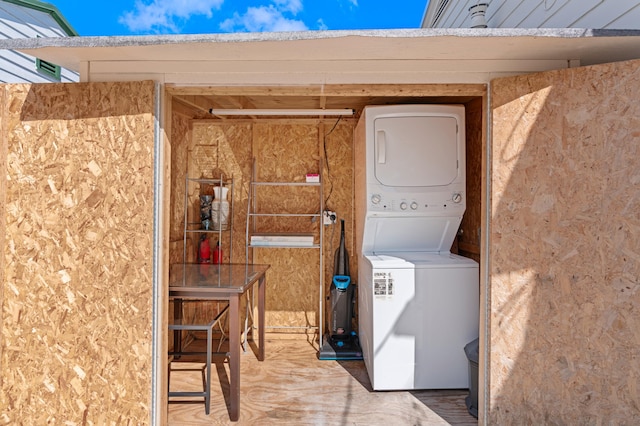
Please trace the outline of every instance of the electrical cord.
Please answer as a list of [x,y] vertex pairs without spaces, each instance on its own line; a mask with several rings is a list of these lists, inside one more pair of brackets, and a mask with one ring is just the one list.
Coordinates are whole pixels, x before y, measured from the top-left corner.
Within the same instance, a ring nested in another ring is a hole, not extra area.
[[342,118],[340,115],[328,133],[325,134],[323,138],[323,148],[327,172],[326,177],[329,183],[329,193],[325,199],[324,206],[326,210],[327,208],[329,199],[332,194],[333,188],[333,183],[331,177],[330,164],[327,153],[327,138],[335,129]]
[[334,242],[335,226],[332,226],[331,229],[330,242],[329,249],[329,253],[333,253]]

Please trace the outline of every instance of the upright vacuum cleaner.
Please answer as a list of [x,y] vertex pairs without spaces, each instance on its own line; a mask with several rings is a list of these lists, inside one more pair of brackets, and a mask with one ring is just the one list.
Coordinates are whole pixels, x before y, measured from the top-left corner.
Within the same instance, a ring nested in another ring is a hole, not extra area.
[[329,329],[319,353],[319,360],[363,360],[362,353],[357,334],[352,329],[353,308],[355,303],[354,294],[354,287],[351,283],[348,253],[345,246],[345,239],[344,220],[341,220],[341,231],[340,244],[334,255],[334,274],[330,288],[329,307]]

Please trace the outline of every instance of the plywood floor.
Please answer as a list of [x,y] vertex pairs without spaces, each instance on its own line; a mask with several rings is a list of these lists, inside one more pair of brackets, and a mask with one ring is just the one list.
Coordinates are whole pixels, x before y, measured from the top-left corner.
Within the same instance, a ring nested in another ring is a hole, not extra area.
[[[184,425],[355,425],[477,425],[477,420],[468,414],[464,401],[469,392],[465,390],[372,392],[363,361],[322,361],[317,359],[317,344],[304,338],[286,339],[279,337],[273,338],[268,335],[266,345],[266,360],[259,363],[251,350],[241,355],[241,412],[239,422],[230,422],[225,395],[228,395],[228,363],[221,357],[215,357],[212,378],[212,397],[210,414],[205,416],[204,403],[170,403],[168,410],[168,425]],[[202,390],[202,377],[199,371],[173,371],[171,375],[171,390]],[[174,368],[198,367],[203,364],[179,362]]]

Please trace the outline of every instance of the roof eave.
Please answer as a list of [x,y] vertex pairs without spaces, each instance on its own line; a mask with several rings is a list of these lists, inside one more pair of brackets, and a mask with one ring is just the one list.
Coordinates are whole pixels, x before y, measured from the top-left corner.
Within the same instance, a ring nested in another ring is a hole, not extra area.
[[4,0],[5,2],[14,4],[49,14],[60,26],[63,31],[69,36],[75,37],[79,35],[57,8],[53,5],[36,0]]

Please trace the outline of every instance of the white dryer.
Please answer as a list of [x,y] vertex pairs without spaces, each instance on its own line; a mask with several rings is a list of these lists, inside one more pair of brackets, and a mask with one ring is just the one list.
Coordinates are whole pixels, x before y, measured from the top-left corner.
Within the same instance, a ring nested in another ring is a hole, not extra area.
[[359,334],[366,366],[374,390],[468,388],[468,367],[463,347],[478,336],[479,300],[479,280],[478,265],[475,261],[449,253],[466,208],[464,107],[459,105],[395,105],[366,107],[357,125],[355,142],[356,234],[358,265]]

